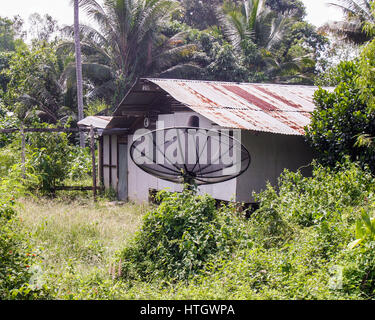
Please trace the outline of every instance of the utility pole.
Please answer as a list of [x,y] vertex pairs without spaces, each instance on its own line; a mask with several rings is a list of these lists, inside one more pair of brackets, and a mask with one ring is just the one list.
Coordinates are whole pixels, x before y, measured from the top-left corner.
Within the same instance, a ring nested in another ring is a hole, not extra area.
[[[84,118],[83,109],[83,90],[82,67],[82,63],[81,48],[80,39],[79,16],[79,0],[74,0],[74,30],[75,44],[76,66],[77,88],[77,93],[78,115],[78,122]],[[83,132],[80,132],[80,145],[83,149],[85,146],[85,136]]]

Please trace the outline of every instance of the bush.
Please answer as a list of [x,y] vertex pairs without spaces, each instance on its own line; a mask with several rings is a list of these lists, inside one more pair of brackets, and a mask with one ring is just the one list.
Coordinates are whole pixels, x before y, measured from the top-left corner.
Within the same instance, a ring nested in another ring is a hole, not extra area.
[[231,212],[230,208],[222,208],[219,212],[216,208],[214,199],[208,195],[204,196],[195,195],[194,191],[185,189],[181,194],[176,193],[170,194],[162,193],[158,196],[163,198],[159,207],[145,216],[141,230],[137,233],[131,244],[122,252],[121,256],[123,263],[123,277],[131,278],[149,279],[153,278],[186,279],[200,270],[208,260],[218,254],[228,254],[241,240],[239,235],[242,231],[239,227],[240,221]]
[[344,294],[354,294],[363,299],[375,299],[375,242],[371,241],[362,246],[352,250],[343,251],[342,255],[338,258],[336,262],[341,268],[341,289]]
[[206,270],[196,277],[186,287],[180,287],[177,297],[205,299],[356,299],[374,298],[375,280],[374,258],[372,236],[365,236],[367,240],[353,250],[348,250],[348,245],[353,242],[355,225],[363,209],[367,209],[367,205],[375,203],[373,175],[361,169],[359,165],[347,161],[333,169],[314,164],[313,177],[305,178],[299,173],[285,171],[279,180],[279,192],[269,185],[267,191],[255,196],[261,203],[260,208],[251,217],[246,226],[247,233],[252,240],[250,249],[235,250],[231,257],[212,257],[206,265]]
[[81,180],[91,176],[92,172],[92,160],[91,153],[89,148],[84,148],[73,146],[69,149],[71,150],[69,156],[70,163],[68,168],[69,172],[68,175],[70,179],[75,180]]
[[287,171],[284,172],[279,179],[279,192],[269,185],[266,191],[256,196],[257,200],[261,203],[261,210],[274,210],[284,218],[301,226],[307,227],[319,224],[325,221],[336,222],[348,218],[351,223],[357,218],[353,214],[353,210],[364,203],[365,199],[370,195],[375,186],[373,176],[367,171],[362,170],[358,164],[351,163],[347,158],[345,164],[339,164],[334,168],[324,167],[318,164],[314,164],[313,174],[313,178],[304,178],[300,172],[295,173]]
[[364,135],[375,136],[375,114],[369,107],[367,101],[362,98],[362,90],[358,87],[357,80],[361,72],[357,62],[352,61],[350,62],[342,62],[337,68],[335,74],[338,84],[334,91],[330,92],[321,88],[315,92],[315,102],[317,106],[316,110],[313,112],[311,124],[306,129],[306,136],[309,143],[316,151],[317,158],[322,164],[330,166],[335,166],[337,162],[342,162],[346,156],[350,157],[352,161],[359,161],[362,166],[368,166],[375,173],[375,153],[373,149],[365,145],[360,146],[357,143],[359,135]]
[[68,136],[64,133],[40,133],[28,135],[27,158],[26,169],[28,174],[33,174],[38,178],[38,182],[30,187],[46,194],[54,193],[56,186],[62,185],[64,181],[68,178],[74,181],[83,179],[88,177],[92,170],[91,163],[91,154],[88,148],[83,149],[69,144]]
[[36,299],[41,297],[45,294],[44,290],[46,289],[42,284],[38,284],[38,271],[33,265],[36,261],[37,257],[37,253],[32,249],[21,228],[14,209],[15,204],[13,200],[4,201],[0,200],[0,288],[0,300],[7,299]]

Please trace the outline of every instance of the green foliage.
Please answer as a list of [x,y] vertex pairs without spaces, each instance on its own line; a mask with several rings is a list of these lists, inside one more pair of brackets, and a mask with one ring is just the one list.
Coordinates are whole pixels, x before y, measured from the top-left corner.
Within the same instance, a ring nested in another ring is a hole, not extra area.
[[356,296],[361,299],[372,300],[375,298],[375,257],[374,253],[375,245],[374,241],[367,242],[360,246],[350,250],[343,251],[336,259],[336,263],[340,268],[341,281],[340,285],[343,295],[349,295]]
[[185,23],[195,28],[202,30],[214,25],[217,23],[215,12],[216,8],[223,2],[220,0],[208,0],[204,1],[196,0],[179,0],[181,4],[184,11],[180,19]]
[[291,15],[295,17],[303,18],[306,14],[306,9],[302,1],[300,0],[266,0],[265,4],[273,10],[279,12],[283,14]]
[[69,142],[65,133],[56,134],[44,133],[29,135],[29,141],[27,147],[27,172],[34,174],[38,177],[38,184],[33,187],[44,193],[52,193],[57,185],[63,181],[66,178],[69,171],[70,159],[69,148],[70,150]]
[[15,50],[15,33],[13,27],[13,23],[10,19],[6,18],[0,17],[0,51],[11,51]]
[[358,44],[364,44],[373,38],[372,30],[375,23],[374,8],[373,0],[363,0],[359,1],[355,0],[338,0],[334,5],[342,11],[344,18],[338,22],[327,22],[322,28],[322,30],[346,42]]
[[325,221],[340,221],[345,217],[353,223],[353,219],[351,210],[360,205],[369,195],[375,186],[371,174],[365,171],[361,170],[358,165],[347,162],[332,169],[324,167],[320,165],[315,165],[313,171],[313,178],[304,178],[300,172],[294,173],[286,171],[280,178],[279,183],[279,190],[278,194],[270,185],[264,193],[257,195],[257,199],[261,204],[261,211],[266,210],[272,210],[279,214],[282,212],[282,216],[293,223],[306,227],[319,224]]
[[[0,103],[0,129],[8,129],[17,128],[18,125],[19,127],[19,122],[17,118],[6,110]],[[13,134],[0,134],[0,148],[4,147],[12,142],[12,141],[15,137],[15,135]]]
[[10,80],[9,78],[3,71],[9,68],[9,62],[11,58],[12,54],[8,52],[1,52],[0,50],[0,98],[2,98],[4,92],[6,92],[7,88],[7,86]]
[[106,104],[104,100],[95,100],[87,105],[85,108],[85,115],[86,117],[90,116],[94,116],[99,114],[100,113],[107,111],[107,113],[110,108],[110,106]]
[[361,95],[362,100],[368,104],[372,112],[375,110],[375,94],[374,90],[375,76],[375,65],[374,61],[375,47],[375,40],[374,40],[364,47],[361,53],[359,60],[359,72],[357,78],[357,84],[360,89]]
[[131,244],[122,252],[121,257],[123,261],[123,277],[127,279],[132,278],[151,279],[155,278],[178,279],[187,279],[198,272],[209,259],[220,253],[227,255],[237,246],[240,239],[239,235],[241,232],[238,228],[240,221],[227,209],[216,211],[215,200],[209,196],[201,196],[195,195],[195,191],[185,189],[181,194],[161,194],[162,202],[159,207],[145,216],[141,229],[136,235]]
[[13,54],[9,62],[9,67],[3,70],[3,74],[10,80],[7,86],[7,91],[4,96],[4,100],[7,104],[9,110],[14,112],[20,120],[24,120],[35,110],[40,119],[45,122],[51,123],[55,123],[67,116],[74,115],[68,107],[64,106],[65,91],[70,88],[64,87],[60,79],[64,66],[64,59],[57,55],[55,45],[46,43],[41,43],[32,47],[20,48]]
[[69,178],[73,181],[81,180],[88,177],[91,172],[91,154],[88,148],[83,149],[71,145],[68,139],[68,135],[64,133],[39,133],[35,134],[29,134],[27,140],[26,165],[26,173],[36,176],[38,181],[30,182],[29,188],[45,193],[54,193],[55,187],[63,185],[64,180]]
[[76,181],[83,180],[88,177],[92,175],[92,159],[91,152],[89,148],[81,148],[77,146],[70,146],[70,151],[67,157],[69,161],[68,170],[68,175],[71,180]]
[[215,53],[212,63],[207,66],[208,75],[212,75],[212,78],[219,81],[232,81],[235,79],[238,81],[245,81],[246,77],[247,71],[244,67],[239,64],[237,58],[233,53],[232,48],[228,43],[223,45],[215,48]]
[[370,214],[369,210],[365,210],[365,208],[361,208],[361,218],[357,220],[356,225],[356,240],[349,244],[348,248],[352,249],[361,244],[367,241],[375,241],[375,220],[371,212]]
[[366,134],[372,136],[375,134],[375,115],[368,106],[361,96],[361,92],[356,83],[361,71],[355,61],[343,62],[338,66],[335,76],[339,83],[333,92],[322,89],[316,91],[315,96],[316,110],[313,112],[311,124],[307,127],[307,139],[310,144],[316,151],[316,155],[320,162],[326,165],[334,166],[339,161],[343,161],[347,155],[354,161],[359,161],[363,166],[368,165],[372,172],[375,172],[374,162],[375,156],[372,148],[357,145],[358,136]]
[[[19,147],[17,148],[16,144],[12,143],[6,147],[0,149],[0,179],[1,179],[8,176],[14,165],[15,165],[19,162],[20,156],[21,158]],[[17,139],[18,145],[20,141]]]
[[37,278],[40,274],[40,270],[38,271],[34,265],[39,261],[38,257],[39,253],[32,248],[28,240],[29,234],[25,234],[21,227],[14,208],[15,203],[13,199],[6,200],[0,197],[0,254],[1,258],[0,263],[0,300],[9,299],[38,299],[45,296],[47,288],[38,282]]
[[[247,221],[241,219],[233,206],[217,208],[213,199],[208,196],[198,196],[191,191],[185,190],[182,194],[160,193],[161,205],[145,215],[134,208],[129,212],[131,204],[117,209],[103,202],[99,204],[55,202],[26,202],[24,217],[29,227],[34,231],[33,240],[47,247],[45,254],[48,273],[43,277],[55,298],[62,299],[218,299],[301,299],[306,300],[325,299],[374,299],[374,243],[370,234],[364,229],[358,234],[367,239],[351,249],[347,248],[355,238],[356,221],[362,221],[361,226],[367,225],[375,203],[373,176],[353,163],[347,162],[334,170],[314,164],[313,177],[305,178],[299,173],[285,172],[280,179],[278,188],[269,187],[266,191],[256,196],[261,202],[261,206]],[[140,225],[140,229],[123,250],[122,247],[126,237]],[[51,208],[46,214],[46,208]]]
[[337,65],[329,67],[328,69],[318,75],[315,79],[315,85],[321,87],[334,87],[338,85],[341,81],[341,76],[342,64]]

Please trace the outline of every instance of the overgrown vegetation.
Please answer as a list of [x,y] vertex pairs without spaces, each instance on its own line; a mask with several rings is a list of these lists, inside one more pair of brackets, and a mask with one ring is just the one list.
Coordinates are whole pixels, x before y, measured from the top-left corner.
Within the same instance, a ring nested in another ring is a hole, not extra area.
[[161,193],[157,196],[163,199],[159,207],[145,216],[141,230],[137,233],[133,241],[120,255],[123,262],[122,271],[124,278],[132,278],[146,280],[160,277],[171,281],[187,279],[198,272],[206,262],[219,254],[230,254],[235,247],[244,240],[245,234],[241,231],[239,218],[226,207],[217,210],[214,199],[208,196],[196,196],[195,191],[187,188],[180,194],[171,194]]
[[[84,183],[91,171],[90,155],[87,149],[78,148],[75,135],[26,133],[25,163],[21,164],[21,135],[16,133],[0,135],[0,299],[337,299],[375,299],[375,218],[374,69],[375,41],[369,42],[374,34],[373,1],[341,1],[346,20],[341,26],[353,26],[349,30],[327,25],[323,30],[344,36],[347,41],[366,44],[357,59],[330,63],[326,50],[334,51],[324,34],[305,21],[305,9],[300,0],[266,1],[179,0],[154,0],[104,1],[102,7],[95,1],[86,0],[79,3],[98,23],[98,29],[82,25],[81,30],[86,115],[109,114],[137,77],[150,76],[235,81],[334,85],[334,90],[318,89],[315,95],[316,109],[307,130],[307,140],[317,152],[312,177],[303,177],[301,173],[285,171],[280,178],[278,188],[270,185],[262,193],[255,195],[261,206],[247,218],[233,205],[218,205],[209,195],[201,196],[187,187],[182,193],[160,193],[159,207],[130,204],[120,206],[101,195],[95,204],[84,194],[57,192],[56,187],[65,183]],[[32,16],[32,44],[25,44],[21,18],[0,18],[0,128],[76,126],[76,96],[72,28],[59,29],[53,17]]]
[[163,200],[159,207],[151,208],[129,205],[117,207],[101,202],[96,205],[84,199],[72,202],[67,199],[35,201],[28,199],[22,200],[21,217],[32,236],[30,241],[34,247],[45,248],[40,251],[42,272],[37,280],[48,288],[49,298],[76,299],[330,299],[371,299],[375,297],[374,246],[374,181],[372,175],[349,161],[333,169],[325,168],[316,164],[312,178],[305,178],[299,173],[285,172],[279,180],[279,192],[270,186],[262,193],[257,196],[262,205],[248,220],[233,207],[215,207],[213,199],[208,196],[198,196],[189,190],[179,194],[162,194]]

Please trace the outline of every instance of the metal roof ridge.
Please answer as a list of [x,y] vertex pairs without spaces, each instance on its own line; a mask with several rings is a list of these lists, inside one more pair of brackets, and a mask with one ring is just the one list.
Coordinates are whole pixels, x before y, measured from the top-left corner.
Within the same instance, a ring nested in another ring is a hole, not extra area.
[[[156,78],[142,78],[139,80],[146,80],[152,82],[156,81],[169,82],[177,82],[198,83],[213,83],[220,84],[251,85],[258,85],[265,86],[263,85],[272,86],[295,87],[312,88],[316,88],[317,90],[320,86],[311,85],[295,84],[287,84],[269,83],[265,83],[243,82],[236,82],[224,81],[202,80],[182,79],[178,79]],[[324,89],[326,88],[331,89],[336,88],[334,87],[320,87]]]

